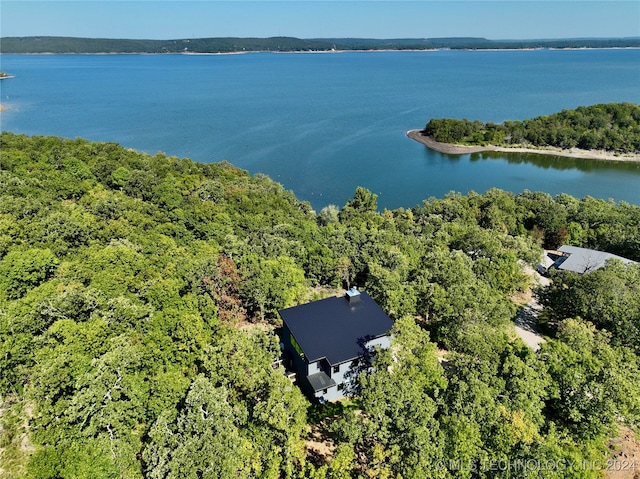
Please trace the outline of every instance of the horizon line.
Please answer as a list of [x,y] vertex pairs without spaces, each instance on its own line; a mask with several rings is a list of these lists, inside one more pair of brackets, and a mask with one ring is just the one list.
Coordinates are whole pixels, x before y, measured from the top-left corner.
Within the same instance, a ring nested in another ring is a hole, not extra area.
[[57,38],[101,40],[123,40],[146,41],[176,41],[193,40],[216,39],[275,39],[282,38],[312,41],[341,40],[358,40],[393,41],[440,40],[474,40],[496,42],[512,42],[545,41],[594,40],[640,40],[640,35],[636,36],[577,37],[535,38],[507,38],[493,39],[484,37],[468,36],[415,37],[352,37],[348,36],[344,37],[335,36],[321,37],[300,37],[285,35],[263,36],[219,36],[160,38],[108,37],[94,37],[78,36],[56,35],[31,35],[17,36],[14,35],[10,36],[0,36],[0,39]]

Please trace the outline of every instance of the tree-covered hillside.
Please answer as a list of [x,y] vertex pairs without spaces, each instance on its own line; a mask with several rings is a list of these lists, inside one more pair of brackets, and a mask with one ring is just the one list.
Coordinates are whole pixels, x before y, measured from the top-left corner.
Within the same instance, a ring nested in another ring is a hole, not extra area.
[[575,147],[587,150],[605,150],[626,153],[640,153],[640,105],[629,103],[610,103],[577,108],[573,110],[566,110],[547,116],[543,116],[523,121],[506,121],[500,124],[454,119],[432,119],[426,125],[424,133],[439,142],[472,145],[555,147],[566,149]]
[[178,39],[166,40],[62,37],[43,36],[0,38],[0,53],[22,54],[31,53],[219,53],[251,51],[270,51],[287,52],[310,51],[351,50],[406,50],[453,49],[505,49],[558,48],[623,48],[640,46],[640,38],[618,38],[602,39],[594,38],[543,40],[491,40],[483,38],[428,38],[406,39],[370,39],[354,38],[302,39],[291,37],[249,38],[227,37]]
[[[597,248],[640,261],[640,206],[526,191],[517,195],[498,190],[428,199],[414,208],[379,212],[374,194],[360,187],[343,207],[329,205],[317,214],[265,175],[251,176],[227,163],[201,164],[160,154],[152,156],[107,143],[5,134],[0,135],[0,468],[5,478],[211,478],[226,477],[267,478],[415,478],[598,477],[607,455],[606,442],[620,424],[637,427],[640,416],[640,374],[636,339],[640,323],[639,266],[610,265],[604,271],[581,278],[559,274],[553,278],[554,288],[542,294],[550,337],[537,354],[514,337],[512,323],[520,297],[531,286],[522,264],[536,262],[543,249],[565,243]],[[392,350],[379,352],[373,368],[360,376],[360,394],[348,403],[316,407],[272,364],[279,358],[277,309],[333,294],[353,284],[367,291],[395,321]],[[311,439],[324,443],[325,453],[316,453]]]
[[333,46],[326,42],[300,39],[291,37],[250,38],[226,37],[165,40],[146,40],[98,38],[57,37],[44,36],[40,37],[7,37],[1,39],[1,53],[157,53],[224,53],[250,51],[297,51],[330,50]]

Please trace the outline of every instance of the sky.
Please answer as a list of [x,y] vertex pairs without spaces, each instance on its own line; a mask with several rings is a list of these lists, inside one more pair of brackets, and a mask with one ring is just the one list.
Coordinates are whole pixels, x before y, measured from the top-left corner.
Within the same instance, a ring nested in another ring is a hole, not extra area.
[[334,38],[338,37],[385,38],[483,37],[490,39],[546,39],[592,37],[640,37],[640,0],[563,1],[549,0],[445,0],[379,0],[334,1],[302,0],[276,1],[270,0],[196,1],[152,0],[123,1],[119,0],[84,0],[68,1],[46,0],[0,0],[0,36],[66,36],[100,38],[171,39],[236,36],[249,37],[291,36],[301,38]]

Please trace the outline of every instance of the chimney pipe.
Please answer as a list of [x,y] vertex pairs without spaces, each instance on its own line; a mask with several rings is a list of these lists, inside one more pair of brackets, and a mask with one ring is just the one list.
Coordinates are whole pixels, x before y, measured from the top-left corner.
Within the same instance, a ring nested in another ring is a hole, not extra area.
[[360,293],[355,287],[351,287],[346,293],[346,297],[350,304],[356,304],[360,302]]

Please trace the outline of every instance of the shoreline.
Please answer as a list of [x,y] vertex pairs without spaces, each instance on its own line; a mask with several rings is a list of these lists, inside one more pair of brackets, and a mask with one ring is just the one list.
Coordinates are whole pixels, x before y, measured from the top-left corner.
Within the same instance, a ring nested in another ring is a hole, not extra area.
[[553,156],[559,156],[571,158],[611,161],[640,162],[640,155],[631,153],[625,154],[616,154],[611,152],[600,150],[583,150],[575,148],[568,149],[564,149],[553,147],[544,148],[502,147],[492,145],[480,146],[472,146],[458,145],[438,142],[427,136],[422,135],[423,130],[415,129],[406,132],[407,137],[424,145],[428,148],[444,154],[459,155],[486,152],[517,153],[529,153]]
[[[387,49],[382,48],[378,49],[348,49],[344,50],[340,49],[322,50],[239,50],[220,52],[193,52],[189,51],[163,52],[120,52],[116,51],[108,52],[30,52],[20,53],[12,52],[8,53],[0,52],[3,55],[231,55],[253,53],[272,53],[285,54],[346,53],[352,52],[359,53],[394,52],[428,52],[451,51],[483,52],[538,51],[544,50],[563,51],[600,50],[635,50],[640,49],[640,46],[620,46],[618,47],[534,47],[512,48],[441,48],[395,49],[391,48]],[[14,78],[12,76],[3,78]]]

